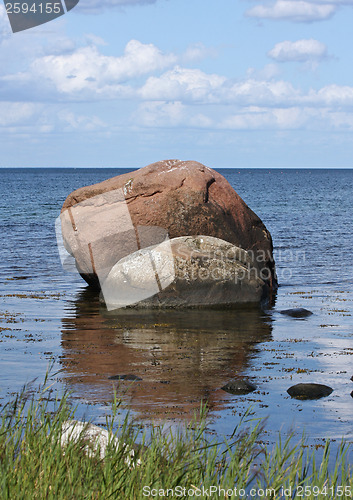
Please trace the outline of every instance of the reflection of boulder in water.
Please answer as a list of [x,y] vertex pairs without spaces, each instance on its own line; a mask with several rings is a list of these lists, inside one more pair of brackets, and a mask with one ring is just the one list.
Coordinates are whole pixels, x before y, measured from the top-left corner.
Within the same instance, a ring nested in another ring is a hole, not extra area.
[[61,361],[66,373],[66,378],[72,389],[88,399],[101,402],[111,400],[112,382],[109,377],[119,374],[134,374],[144,380],[133,382],[116,381],[123,387],[130,386],[129,392],[132,408],[152,416],[187,412],[199,406],[201,400],[208,400],[210,407],[230,398],[220,388],[237,374],[244,371],[257,343],[269,340],[271,333],[269,318],[258,308],[242,308],[238,310],[191,310],[151,311],[121,310],[109,312],[99,306],[99,299],[89,290],[85,290],[78,296],[73,308],[63,320],[62,337],[63,357]]

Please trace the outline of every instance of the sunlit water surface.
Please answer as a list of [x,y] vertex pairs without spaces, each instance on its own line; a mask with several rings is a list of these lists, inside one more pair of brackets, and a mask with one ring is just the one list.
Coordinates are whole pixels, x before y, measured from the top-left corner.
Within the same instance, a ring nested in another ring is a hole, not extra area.
[[[220,170],[246,202],[262,219],[272,234],[280,286],[274,307],[267,310],[252,308],[229,311],[191,311],[142,313],[132,312],[108,313],[78,275],[66,273],[61,267],[56,246],[54,224],[65,198],[73,189],[100,181],[124,171],[116,169],[0,169],[0,176],[0,364],[0,401],[2,405],[27,382],[36,379],[42,382],[50,359],[55,359],[54,370],[62,370],[54,377],[58,391],[68,387],[78,408],[77,417],[84,415],[97,423],[104,423],[115,386],[135,418],[146,425],[167,420],[171,425],[188,419],[203,401],[210,409],[209,432],[217,436],[231,434],[241,415],[251,406],[255,417],[267,417],[265,437],[271,443],[279,432],[293,431],[300,437],[305,430],[310,444],[320,445],[325,438],[353,440],[352,415],[353,403],[352,361],[353,303],[352,244],[353,170]],[[334,390],[328,398],[312,401],[298,401],[289,397],[287,389],[298,382],[315,382],[330,385]],[[257,391],[245,396],[232,396],[220,388],[233,377],[241,377],[257,385]],[[281,315],[279,310],[302,306],[314,313],[306,319],[295,319]],[[111,376],[131,373],[142,380],[112,382]]]

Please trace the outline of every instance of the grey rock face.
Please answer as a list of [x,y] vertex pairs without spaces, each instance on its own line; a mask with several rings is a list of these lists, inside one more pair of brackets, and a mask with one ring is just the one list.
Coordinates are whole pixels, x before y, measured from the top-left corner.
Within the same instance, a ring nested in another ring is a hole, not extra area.
[[160,244],[139,250],[120,260],[112,269],[102,285],[102,291],[108,310],[129,306],[144,308],[153,308],[168,307],[172,308],[187,307],[220,306],[227,307],[241,303],[259,303],[265,294],[266,284],[258,275],[257,270],[252,267],[252,261],[247,251],[223,240],[208,236],[184,236],[165,241]]

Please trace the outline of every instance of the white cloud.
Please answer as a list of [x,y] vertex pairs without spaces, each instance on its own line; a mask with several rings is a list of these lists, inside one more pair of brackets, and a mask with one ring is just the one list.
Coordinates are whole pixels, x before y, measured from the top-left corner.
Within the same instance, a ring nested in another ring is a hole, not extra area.
[[253,68],[249,68],[246,73],[249,78],[252,78],[258,80],[271,80],[276,77],[280,74],[280,71],[278,65],[273,63],[271,63],[266,65],[261,69],[260,70]]
[[241,82],[238,82],[230,86],[225,93],[224,91],[223,99],[228,103],[232,102],[245,105],[262,105],[273,106],[285,104],[286,107],[297,101],[300,94],[290,83],[282,80],[276,81],[264,81],[252,79],[248,79]]
[[259,80],[255,78],[248,78],[239,82],[235,82],[217,74],[207,74],[197,69],[188,69],[176,67],[157,77],[150,77],[138,92],[141,97],[145,100],[163,100],[210,104],[223,104],[236,103],[239,105],[249,105],[253,103],[265,103],[268,105],[284,102],[288,103],[298,98],[298,93],[290,83],[281,80],[275,81]]
[[71,132],[77,132],[81,133],[88,132],[97,132],[106,131],[107,126],[101,118],[92,114],[91,116],[69,109],[62,109],[61,106],[53,105],[44,105],[40,103],[29,103],[0,101],[0,126],[2,134],[13,135],[20,135],[25,134],[34,138],[34,140],[38,140],[40,135],[56,132],[64,133]]
[[[6,69],[6,65],[0,65],[0,99],[11,100],[14,96],[17,100],[78,101],[83,101],[89,99],[97,101],[123,98],[128,99],[142,96],[138,89],[146,84],[146,78],[167,68],[175,66],[177,62],[190,64],[190,62],[214,55],[213,49],[200,44],[190,46],[182,54],[164,53],[153,44],[144,44],[137,40],[132,40],[127,43],[123,54],[119,56],[107,55],[103,54],[105,42],[100,38],[86,35],[84,46],[80,46],[63,38],[58,39],[61,43],[51,45],[51,49],[47,48],[40,56],[34,57],[29,53],[25,59],[29,68],[19,71],[10,73],[5,71],[1,77],[1,68]],[[216,79],[197,70],[175,69],[174,73],[179,73],[178,78],[180,87],[185,86],[192,87],[195,95],[197,83],[192,84],[191,79],[203,78],[211,81]],[[151,80],[143,91],[158,93],[162,88],[148,90]],[[0,63],[2,56],[6,55],[4,49],[0,54]],[[63,48],[62,52],[58,53],[58,45]],[[224,78],[216,76],[217,82]],[[157,100],[165,99],[158,95]],[[199,88],[206,87],[203,82]],[[163,81],[159,84],[163,88]],[[189,80],[188,84],[182,81]],[[180,74],[185,72],[184,77]]]
[[313,3],[309,1],[299,0],[277,0],[275,3],[267,5],[258,5],[246,11],[246,16],[257,18],[279,20],[286,20],[296,22],[311,22],[325,20],[331,18],[337,10],[337,6],[334,2],[326,3]]
[[66,125],[64,128],[65,131],[75,130],[86,131],[94,131],[102,129],[106,127],[106,124],[100,119],[96,116],[78,115],[69,110],[61,110],[58,115],[59,119]]
[[35,104],[29,103],[8,102],[4,101],[0,101],[0,127],[10,127],[18,124],[22,124],[28,122],[32,118],[35,113],[37,108]]
[[308,95],[303,98],[303,102],[308,102],[314,105],[317,104],[324,106],[330,106],[337,107],[335,106],[349,107],[353,107],[353,87],[349,86],[341,86],[334,84],[323,87],[317,91],[312,91],[308,93]]
[[333,130],[353,131],[353,113],[342,111],[334,111],[329,108],[295,107],[285,109],[272,109],[264,108],[243,110],[242,112],[227,117],[219,124],[219,128],[230,130],[294,130],[318,130],[322,131]]
[[330,121],[332,128],[342,130],[347,130],[352,131],[353,129],[353,115],[352,113],[342,112],[331,112],[330,115]]
[[148,102],[141,104],[137,113],[133,115],[134,126],[148,128],[192,128],[222,130],[275,130],[282,131],[287,130],[314,129],[318,130],[331,129],[353,129],[353,114],[342,112],[335,112],[328,108],[317,108],[302,106],[293,106],[286,108],[275,108],[263,106],[227,107],[219,118],[210,108],[207,113],[195,113],[194,109],[180,102]]
[[31,66],[31,74],[50,83],[61,93],[79,93],[87,91],[107,96],[112,93],[121,93],[125,95],[129,95],[129,89],[121,85],[124,81],[145,75],[172,65],[176,60],[176,56],[172,54],[163,54],[154,44],[143,44],[136,40],[132,40],[126,45],[124,55],[117,57],[104,55],[98,51],[97,47],[92,45],[80,48],[69,54],[55,56],[51,55],[36,59]]
[[189,46],[181,57],[181,61],[186,63],[191,62],[199,61],[206,58],[211,57],[217,57],[217,51],[213,48],[207,47],[201,43],[197,43]]
[[180,99],[188,101],[197,101],[208,102],[216,99],[215,93],[225,82],[227,78],[214,74],[207,74],[198,69],[187,69],[179,67],[174,68],[158,77],[150,77],[146,82],[139,92],[142,98],[148,100],[176,100]]
[[277,61],[278,62],[295,62],[318,61],[322,60],[328,57],[326,45],[314,39],[302,39],[294,42],[288,41],[284,41],[276,44],[272,50],[268,52],[268,56]]
[[181,102],[177,101],[173,102],[158,101],[154,102],[148,102],[141,104],[137,112],[133,116],[133,123],[146,127],[175,127],[180,125],[185,122],[185,107]]
[[181,126],[191,128],[210,128],[215,125],[212,118],[201,112],[195,112],[194,108],[186,105],[179,101],[168,102],[166,101],[149,101],[141,104],[139,107],[137,112],[133,114],[132,119],[135,126],[139,126],[156,128],[165,127],[176,127]]
[[[140,105],[138,113],[133,116],[134,122],[143,127],[162,127],[211,128],[223,130],[296,130],[301,129],[314,130],[353,130],[353,87],[333,85],[326,86],[318,90],[311,90],[305,93],[293,87],[288,81],[261,81],[253,79],[245,79],[240,82],[231,82],[223,78],[211,87],[205,74],[194,73],[190,70],[185,71],[178,68],[177,72],[170,71],[158,78],[149,79],[148,89],[154,87],[154,94],[147,92],[145,87],[142,94],[145,99],[157,99],[159,94],[161,100],[147,101]],[[194,88],[190,84],[196,82],[197,93],[193,93]],[[184,85],[172,85],[181,79]],[[205,103],[214,105],[205,107]]]
[[[353,87],[333,85],[326,86],[318,90],[311,90],[305,93],[293,87],[290,83],[282,81],[272,82],[247,79],[241,82],[231,84],[227,81],[223,81],[219,89],[214,89],[209,96],[205,96],[206,101],[201,103],[198,99],[192,101],[189,92],[186,98],[178,91],[179,100],[146,101],[140,104],[138,112],[133,115],[133,123],[140,126],[153,128],[157,127],[192,128],[225,130],[353,130]],[[212,102],[212,106],[204,105]],[[162,91],[163,96],[167,95]]]
[[234,129],[238,130],[245,129],[266,129],[270,128],[286,130],[291,129],[296,129],[301,127],[305,124],[307,117],[300,108],[296,107],[285,109],[272,109],[256,107],[250,107],[243,110],[243,111],[227,117],[219,124],[219,128],[228,129]]
[[[80,47],[66,43],[64,53],[43,53],[30,64],[28,70],[1,77],[3,102],[0,101],[0,125],[11,134],[20,129],[38,133],[75,131],[89,133],[95,131],[105,133],[124,124],[131,129],[138,127],[152,128],[193,128],[223,130],[259,130],[328,129],[351,130],[353,121],[353,86],[327,85],[315,90],[305,91],[278,77],[278,64],[270,64],[262,70],[249,70],[243,78],[233,79],[214,73],[207,73],[196,68],[184,68],[181,63],[203,57],[204,46],[195,46],[180,55],[164,53],[156,46],[133,40],[128,43],[123,54],[115,56],[103,54],[104,41],[90,37],[88,46]],[[314,39],[278,43],[268,54],[277,61],[296,61],[319,60],[327,56],[327,47]],[[97,102],[110,99],[112,105],[100,107]],[[9,102],[16,96],[25,102]],[[89,111],[86,104],[85,99],[91,104]],[[117,101],[122,97],[128,97],[123,102]],[[30,99],[38,101],[35,105],[30,103]],[[64,102],[70,102],[69,109]]]

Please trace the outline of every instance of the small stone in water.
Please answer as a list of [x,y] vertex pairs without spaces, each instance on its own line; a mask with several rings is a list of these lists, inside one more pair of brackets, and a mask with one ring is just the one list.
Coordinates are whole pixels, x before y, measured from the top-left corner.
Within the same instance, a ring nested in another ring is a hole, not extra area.
[[234,379],[221,388],[223,390],[231,394],[235,395],[239,395],[246,394],[252,392],[256,390],[256,386],[244,380],[240,380]]
[[294,309],[289,309],[280,311],[281,314],[296,318],[302,318],[310,316],[313,314],[312,312],[304,308],[292,308]]
[[329,396],[334,390],[330,387],[322,384],[308,383],[300,383],[291,387],[287,391],[292,398],[305,400],[314,399],[319,399],[323,397]]

